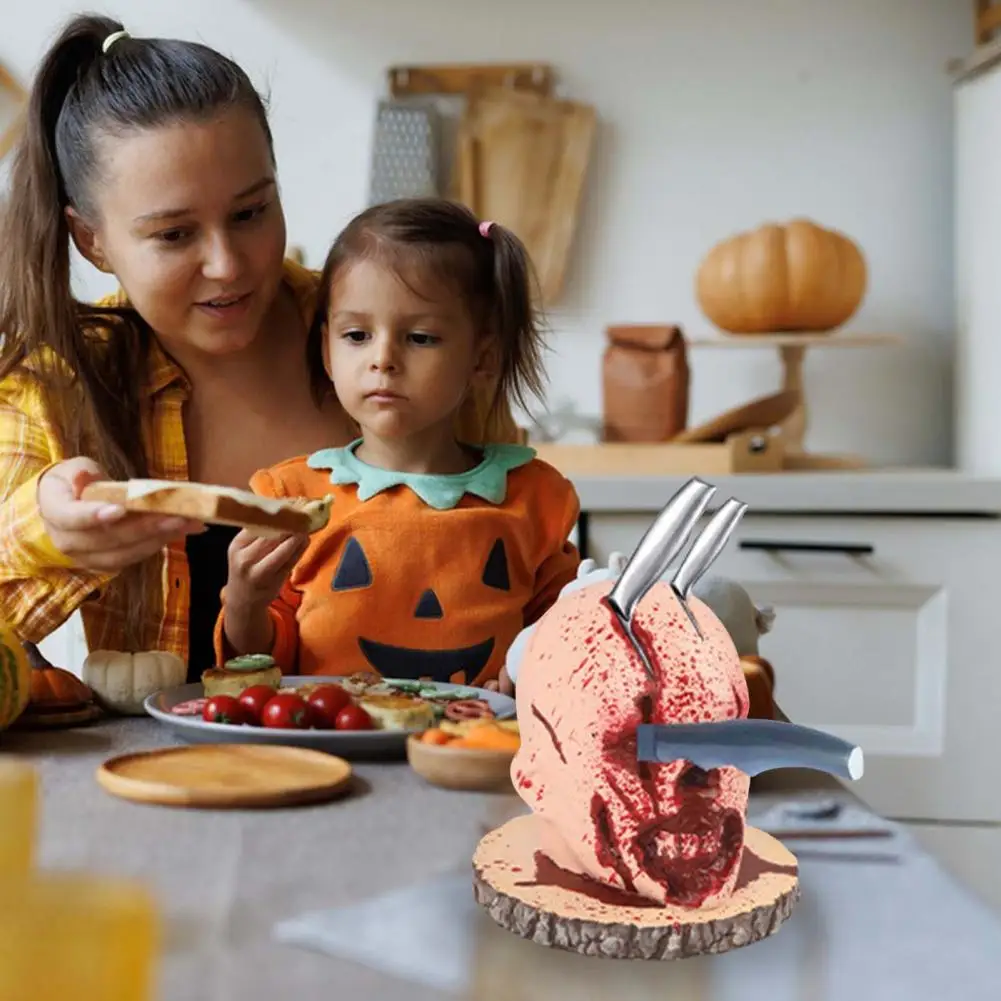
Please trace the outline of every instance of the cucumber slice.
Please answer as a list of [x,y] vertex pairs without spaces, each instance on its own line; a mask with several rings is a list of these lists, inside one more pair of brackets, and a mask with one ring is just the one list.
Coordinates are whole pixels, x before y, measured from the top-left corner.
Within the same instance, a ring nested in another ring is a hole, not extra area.
[[416,694],[421,692],[423,687],[421,682],[404,679],[398,680],[387,680],[387,684],[399,691]]
[[249,654],[230,659],[225,662],[225,667],[231,670],[242,671],[261,670],[272,666],[276,663],[272,656],[265,654]]

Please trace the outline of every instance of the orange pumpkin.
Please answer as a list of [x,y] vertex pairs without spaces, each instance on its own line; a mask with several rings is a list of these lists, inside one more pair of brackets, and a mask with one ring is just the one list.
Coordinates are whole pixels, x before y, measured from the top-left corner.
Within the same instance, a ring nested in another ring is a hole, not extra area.
[[698,269],[695,292],[701,309],[711,322],[730,333],[765,333],[786,331],[825,332],[844,324],[859,308],[867,286],[867,267],[859,247],[846,235],[800,218],[784,225],[768,224],[721,241],[709,251]]
[[92,700],[92,692],[90,688],[69,671],[54,666],[46,660],[34,646],[29,644],[27,648],[28,657],[32,667],[30,683],[30,701],[32,705],[50,708],[75,707]]

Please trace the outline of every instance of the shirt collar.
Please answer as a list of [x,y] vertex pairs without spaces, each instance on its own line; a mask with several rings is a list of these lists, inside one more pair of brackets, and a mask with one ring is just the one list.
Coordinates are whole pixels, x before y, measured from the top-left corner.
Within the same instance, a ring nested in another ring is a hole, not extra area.
[[147,378],[143,387],[143,396],[153,397],[180,380],[187,388],[188,382],[183,369],[171,358],[166,353],[156,338],[152,336],[147,362]]

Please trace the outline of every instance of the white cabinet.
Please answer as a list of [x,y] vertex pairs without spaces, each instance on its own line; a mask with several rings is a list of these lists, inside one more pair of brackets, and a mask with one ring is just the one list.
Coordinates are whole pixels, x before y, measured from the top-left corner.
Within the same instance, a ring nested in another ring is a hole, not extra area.
[[[778,702],[791,719],[857,741],[866,753],[866,774],[854,788],[876,809],[891,816],[1001,821],[1001,783],[996,766],[1001,759],[1001,580],[1001,522],[995,518],[747,515],[711,571],[741,581],[758,604],[773,604],[777,613],[774,631],[761,639],[761,653],[775,665]],[[591,555],[603,561],[612,550],[632,551],[653,515],[591,515]]]

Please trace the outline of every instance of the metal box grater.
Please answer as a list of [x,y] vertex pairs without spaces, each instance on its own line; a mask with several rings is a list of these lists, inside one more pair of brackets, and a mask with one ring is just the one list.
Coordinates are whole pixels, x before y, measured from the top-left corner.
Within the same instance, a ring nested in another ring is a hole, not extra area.
[[439,113],[434,107],[426,103],[417,105],[398,101],[379,101],[374,133],[369,196],[369,205],[405,197],[434,196],[440,194],[439,159],[441,125]]

